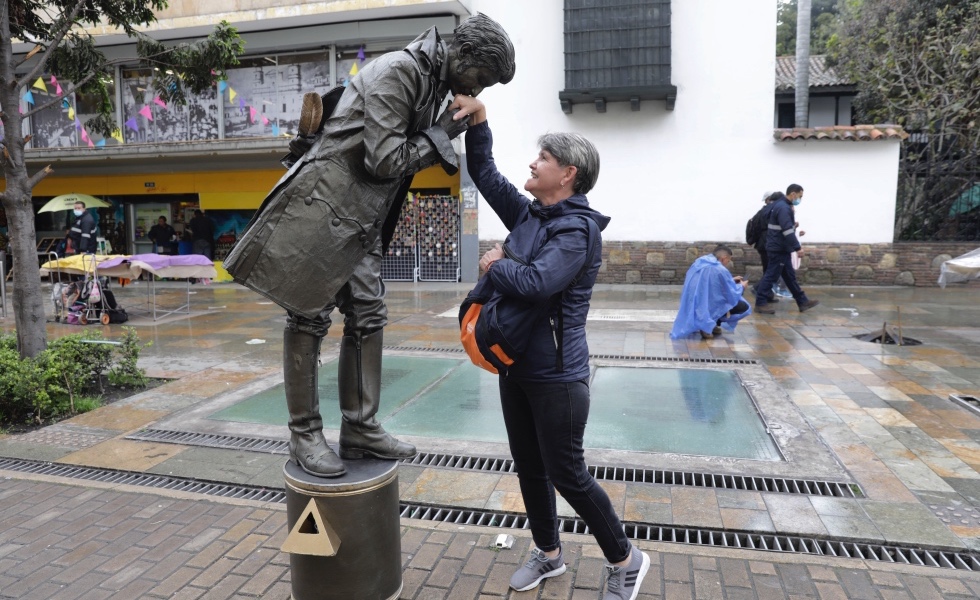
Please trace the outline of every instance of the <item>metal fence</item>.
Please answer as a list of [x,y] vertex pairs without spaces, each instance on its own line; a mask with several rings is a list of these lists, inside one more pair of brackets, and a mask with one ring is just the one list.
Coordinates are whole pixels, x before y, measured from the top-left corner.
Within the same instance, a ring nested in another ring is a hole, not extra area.
[[461,221],[460,203],[457,197],[446,195],[409,194],[409,198],[403,205],[397,226],[382,264],[382,278],[391,281],[460,281],[460,258],[459,254]]

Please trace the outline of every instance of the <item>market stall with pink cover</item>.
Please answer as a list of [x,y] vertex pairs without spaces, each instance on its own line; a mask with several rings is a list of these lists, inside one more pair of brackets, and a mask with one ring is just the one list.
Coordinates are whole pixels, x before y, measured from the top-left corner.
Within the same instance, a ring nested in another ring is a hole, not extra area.
[[[98,275],[138,279],[144,272],[153,275],[148,278],[147,295],[147,308],[155,320],[178,312],[190,314],[190,286],[192,280],[208,283],[216,277],[216,270],[212,261],[203,255],[176,255],[138,254],[138,255],[115,257],[97,264]],[[186,301],[180,306],[166,310],[158,310],[156,298],[156,278],[185,280],[186,289]]]
[[[181,255],[177,256],[152,254],[106,256],[86,255],[63,258],[49,261],[41,265],[41,275],[45,276],[57,273],[71,275],[93,275],[97,277],[111,277],[134,280],[139,279],[143,273],[150,273],[147,284],[147,312],[152,314],[154,320],[176,313],[190,314],[190,288],[191,280],[208,282],[216,277],[216,270],[212,261],[203,255]],[[157,304],[156,285],[156,278],[184,280],[186,287],[186,301],[180,306],[170,309],[159,309]]]

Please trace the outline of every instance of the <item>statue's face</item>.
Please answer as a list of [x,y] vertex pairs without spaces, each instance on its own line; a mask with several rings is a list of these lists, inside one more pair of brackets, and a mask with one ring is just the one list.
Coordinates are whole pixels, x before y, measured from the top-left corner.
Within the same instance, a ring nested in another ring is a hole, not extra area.
[[453,51],[450,56],[449,73],[449,85],[453,95],[461,94],[476,97],[486,88],[498,83],[500,79],[499,74],[483,66],[476,65],[465,56],[465,51]]

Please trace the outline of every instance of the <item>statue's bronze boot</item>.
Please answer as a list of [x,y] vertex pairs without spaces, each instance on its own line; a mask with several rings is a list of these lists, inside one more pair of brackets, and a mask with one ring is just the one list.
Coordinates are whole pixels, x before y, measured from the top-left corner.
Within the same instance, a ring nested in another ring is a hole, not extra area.
[[342,338],[338,364],[339,378],[338,382],[342,419],[340,434],[340,455],[345,459],[356,459],[371,455],[378,458],[395,460],[414,457],[417,452],[415,446],[398,440],[386,432],[375,418],[380,402],[383,330],[364,336],[346,336]]
[[322,432],[322,420],[319,411],[318,386],[318,361],[321,338],[312,334],[286,329],[284,333],[284,380],[289,419],[288,425],[291,432],[289,447],[291,459],[307,473],[321,477],[336,477],[345,474],[344,463],[327,444]]

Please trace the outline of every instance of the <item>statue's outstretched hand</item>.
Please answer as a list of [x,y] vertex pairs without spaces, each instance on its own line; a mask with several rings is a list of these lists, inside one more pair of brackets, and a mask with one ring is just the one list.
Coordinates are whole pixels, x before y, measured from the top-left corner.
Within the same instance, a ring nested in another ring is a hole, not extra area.
[[468,127],[470,119],[469,116],[455,121],[453,117],[460,109],[447,108],[439,117],[437,121],[437,125],[444,129],[450,139],[454,139],[464,132]]

